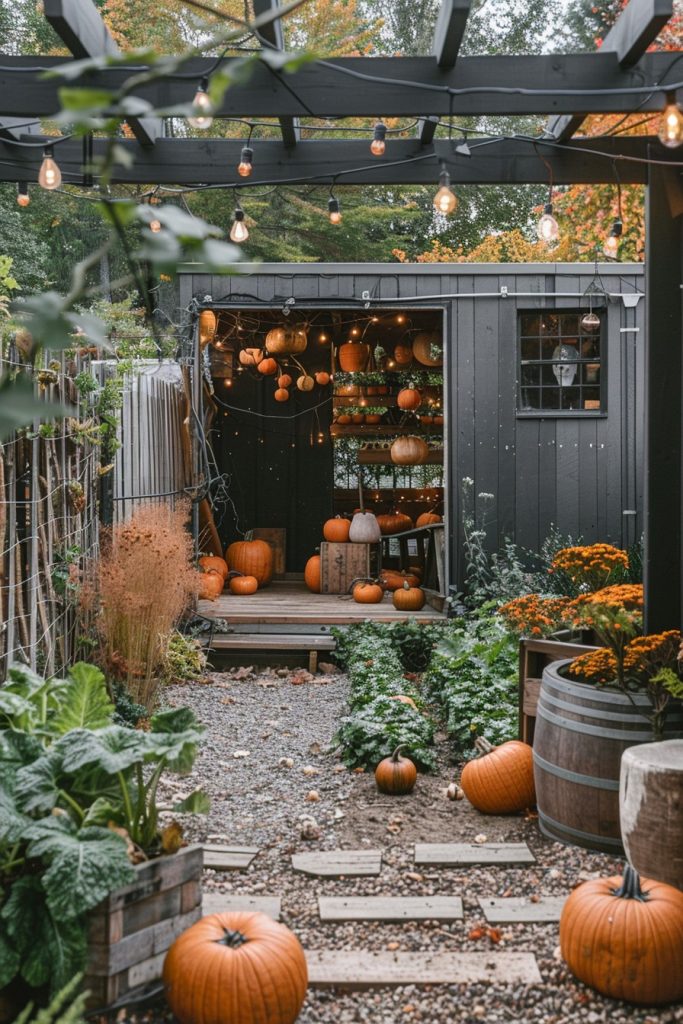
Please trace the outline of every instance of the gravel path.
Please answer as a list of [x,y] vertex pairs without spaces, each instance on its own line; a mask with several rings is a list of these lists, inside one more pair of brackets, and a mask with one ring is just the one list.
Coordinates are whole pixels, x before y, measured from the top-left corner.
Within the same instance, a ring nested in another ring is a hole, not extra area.
[[[620,864],[610,857],[552,843],[540,834],[535,817],[484,817],[465,801],[449,802],[444,792],[455,773],[441,736],[438,772],[422,777],[410,797],[390,798],[377,793],[371,774],[347,772],[329,748],[343,710],[348,685],[344,675],[320,673],[313,677],[301,670],[239,670],[210,676],[210,682],[168,689],[166,703],[191,706],[207,728],[207,737],[190,782],[203,785],[213,798],[208,818],[193,818],[188,830],[190,839],[257,846],[262,850],[247,872],[204,871],[204,891],[282,895],[283,921],[294,930],[306,948],[468,952],[527,951],[536,955],[544,983],[539,986],[458,985],[374,990],[367,992],[309,991],[298,1024],[376,1024],[468,1022],[508,1022],[650,1024],[683,1021],[683,1007],[643,1010],[603,998],[571,978],[559,957],[557,924],[502,925],[500,943],[468,935],[483,919],[477,896],[568,894],[580,880],[618,872]],[[437,893],[463,896],[465,920],[447,924],[320,923],[317,912],[317,895],[431,895]],[[528,842],[538,864],[521,868],[416,869],[412,859],[414,842],[470,842],[484,834],[489,841]],[[380,877],[343,880],[314,879],[291,871],[291,853],[336,848],[358,849],[379,847],[385,852]],[[300,835],[306,818],[313,818],[321,837],[308,841]],[[184,778],[182,789],[193,789]]]

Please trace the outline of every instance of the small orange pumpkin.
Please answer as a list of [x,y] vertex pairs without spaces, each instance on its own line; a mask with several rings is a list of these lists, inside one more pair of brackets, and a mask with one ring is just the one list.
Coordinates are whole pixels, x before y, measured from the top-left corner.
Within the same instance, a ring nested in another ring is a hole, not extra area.
[[394,592],[405,587],[406,583],[410,587],[417,587],[420,581],[418,576],[413,573],[406,573],[391,569],[386,569],[381,572],[380,582],[385,590],[390,592]]
[[471,804],[480,812],[492,814],[502,814],[518,812],[534,805],[536,800],[534,781],[532,750],[531,745],[513,739],[494,748],[484,737],[478,737],[474,744],[481,756],[467,763],[463,769],[461,777],[461,786]]
[[214,338],[217,328],[217,318],[213,310],[205,309],[200,312],[199,317],[199,335],[200,345],[203,346]]
[[398,437],[392,444],[390,450],[391,461],[396,464],[401,465],[415,465],[424,463],[429,453],[429,449],[426,443],[422,438],[412,435]]
[[330,383],[330,374],[324,371],[319,371],[315,373],[315,381],[318,385],[325,386]]
[[367,604],[373,604],[381,602],[384,596],[384,592],[381,586],[376,582],[369,580],[360,580],[353,585],[352,592],[353,599],[356,603]]
[[391,535],[412,529],[413,524],[412,519],[406,514],[396,511],[388,514],[381,514],[376,517],[382,534],[385,535]]
[[380,761],[375,770],[375,781],[380,792],[392,795],[405,795],[412,792],[417,778],[417,770],[413,761],[406,757],[402,757],[400,753],[404,746],[399,745],[391,756]]
[[250,595],[255,593],[258,589],[258,581],[255,576],[247,575],[236,575],[231,578],[229,582],[229,588],[231,593],[235,595]]
[[408,411],[414,410],[418,408],[422,401],[421,393],[416,388],[405,388],[398,392],[397,400],[397,404],[400,409]]
[[393,592],[393,604],[396,609],[402,611],[419,611],[425,605],[425,596],[423,590],[418,586],[413,586],[406,580],[402,587]]
[[298,376],[296,383],[298,390],[305,392],[311,391],[313,388],[315,383],[314,378],[306,374]]
[[394,353],[394,361],[401,366],[409,365],[413,359],[413,351],[411,345],[399,344],[395,346]]
[[262,350],[257,348],[245,348],[240,351],[238,358],[241,365],[248,366],[256,366],[263,360],[264,354]]
[[304,581],[309,590],[313,593],[321,593],[321,562],[320,555],[313,555],[307,561],[304,572]]
[[349,372],[354,372],[363,371],[367,364],[370,354],[370,348],[369,344],[350,341],[338,347],[338,355],[339,365],[342,371]]
[[290,375],[285,373],[278,376],[277,383],[279,388],[289,388],[292,383],[292,379]]
[[424,512],[419,515],[416,521],[416,526],[419,527],[437,524],[442,522],[442,517],[436,513],[430,512]]
[[258,372],[265,376],[272,376],[277,372],[278,368],[277,363],[274,359],[269,357],[261,360],[258,364],[257,368]]
[[274,399],[279,402],[285,402],[289,400],[290,396],[290,392],[285,388],[278,388],[274,393]]
[[273,565],[273,549],[267,542],[259,539],[233,542],[226,551],[226,561],[237,572],[245,576],[250,575],[255,577],[261,587],[269,583],[272,577]]
[[350,524],[349,520],[338,515],[326,521],[323,526],[323,537],[327,542],[342,543],[348,542],[349,538]]
[[216,556],[203,556],[198,559],[198,563],[201,569],[205,572],[214,571],[219,573],[225,581],[228,575],[228,565],[222,557]]
[[215,601],[218,596],[222,593],[224,586],[224,579],[221,573],[213,570],[209,570],[211,571],[198,573],[198,597],[203,600]]

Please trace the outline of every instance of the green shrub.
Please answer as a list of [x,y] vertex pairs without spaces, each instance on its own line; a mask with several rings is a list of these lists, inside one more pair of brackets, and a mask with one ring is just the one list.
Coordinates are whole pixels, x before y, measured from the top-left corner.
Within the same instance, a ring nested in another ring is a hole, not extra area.
[[429,664],[434,650],[443,639],[445,626],[445,622],[436,624],[419,624],[414,618],[405,622],[399,622],[392,624],[389,628],[391,636],[404,668],[409,672],[418,673],[425,671]]

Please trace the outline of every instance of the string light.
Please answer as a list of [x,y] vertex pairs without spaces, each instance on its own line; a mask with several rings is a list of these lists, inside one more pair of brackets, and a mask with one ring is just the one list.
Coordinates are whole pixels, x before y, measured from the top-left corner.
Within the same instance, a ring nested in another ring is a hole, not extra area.
[[41,165],[38,178],[38,182],[41,187],[46,190],[54,190],[60,187],[62,181],[62,177],[60,169],[54,159],[52,146],[46,146],[43,152],[43,161]]
[[318,342],[322,344],[326,343],[329,339],[328,335],[324,332],[320,332],[318,336]]
[[552,242],[557,241],[559,234],[559,226],[557,221],[553,215],[553,205],[550,201],[544,205],[544,211],[537,224],[537,232],[539,239],[545,242]]
[[17,182],[17,194],[16,201],[19,206],[25,208],[30,204],[30,197],[28,191],[28,186],[26,182]]
[[341,223],[342,219],[339,200],[331,194],[328,200],[328,211],[329,219],[332,224],[337,225]]
[[387,129],[385,124],[380,121],[374,125],[373,140],[370,146],[370,150],[373,155],[379,157],[385,154],[386,144],[385,142]]
[[208,78],[202,78],[199,84],[193,100],[193,108],[196,112],[187,119],[189,124],[195,129],[206,130],[210,128],[213,122],[213,116],[214,108],[208,94]]
[[447,215],[453,213],[457,206],[457,198],[450,188],[450,175],[443,164],[439,177],[439,188],[434,197],[433,203],[437,211],[442,214]]
[[683,114],[678,106],[675,93],[671,92],[666,94],[666,105],[663,113],[658,135],[661,143],[669,148],[675,148],[679,146],[683,143]]
[[604,244],[603,252],[609,258],[616,259],[619,247],[619,241],[623,231],[623,223],[619,217],[615,217],[610,232]]
[[234,220],[229,234],[230,240],[240,245],[248,239],[249,233],[245,221],[245,214],[241,207],[237,204],[234,214]]
[[[158,233],[161,231],[162,227],[161,221],[156,217],[149,221],[149,229],[154,233]],[[150,205],[154,205],[158,206],[161,205],[158,197],[150,197],[148,201]]]
[[253,169],[253,149],[248,146],[244,146],[241,151],[241,155],[240,162],[237,168],[238,174],[242,177],[247,177],[251,176]]

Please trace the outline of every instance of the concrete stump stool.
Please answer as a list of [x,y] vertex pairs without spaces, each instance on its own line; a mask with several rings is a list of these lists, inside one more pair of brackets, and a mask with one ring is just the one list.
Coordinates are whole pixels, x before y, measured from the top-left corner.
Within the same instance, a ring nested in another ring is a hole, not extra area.
[[666,883],[683,890],[683,738],[629,747],[622,755],[620,783],[620,818],[623,843],[628,859],[635,869],[645,877]]

